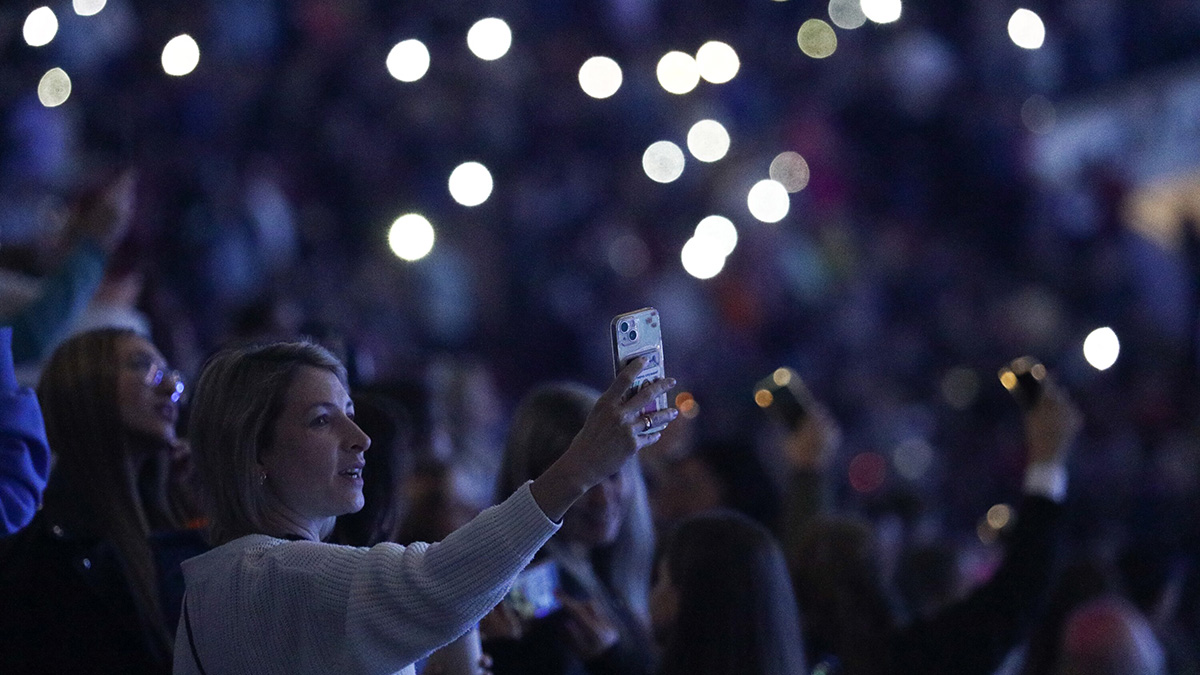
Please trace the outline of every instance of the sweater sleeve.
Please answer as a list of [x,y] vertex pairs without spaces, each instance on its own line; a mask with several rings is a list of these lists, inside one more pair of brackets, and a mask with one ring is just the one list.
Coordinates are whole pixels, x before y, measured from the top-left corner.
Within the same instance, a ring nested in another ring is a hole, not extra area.
[[2,327],[0,331],[0,536],[12,534],[28,524],[36,513],[49,473],[50,453],[39,403],[33,391],[26,387],[17,386],[13,368],[11,346],[12,328]]
[[[244,537],[184,563],[188,595],[188,611],[198,654],[208,673],[395,673],[463,634],[503,598],[514,579],[557,528],[538,507],[526,484],[502,504],[488,509],[440,543],[403,546],[384,542],[368,549],[305,541],[286,541],[258,535]],[[195,673],[189,643],[181,629],[176,641],[176,672]]]
[[357,642],[354,656],[362,665],[408,663],[459,637],[499,603],[519,572],[526,567],[540,548],[558,528],[549,520],[535,502],[527,484],[501,505],[487,510],[441,542],[431,545],[419,543],[403,548],[392,544],[373,547],[348,580],[349,608],[346,619],[347,634]]
[[107,255],[98,244],[86,238],[81,240],[70,253],[60,268],[44,282],[42,296],[4,321],[13,326],[12,349],[14,360],[18,363],[37,362],[45,358],[52,347],[66,334],[68,329],[82,314],[101,283],[107,263]]
[[995,671],[1032,624],[1052,581],[1057,549],[1057,524],[1064,506],[1046,497],[1026,495],[1020,504],[1017,523],[1003,559],[992,578],[961,601],[948,607],[927,620],[915,622],[898,634],[894,643],[897,673],[954,673],[960,675],[986,675]]

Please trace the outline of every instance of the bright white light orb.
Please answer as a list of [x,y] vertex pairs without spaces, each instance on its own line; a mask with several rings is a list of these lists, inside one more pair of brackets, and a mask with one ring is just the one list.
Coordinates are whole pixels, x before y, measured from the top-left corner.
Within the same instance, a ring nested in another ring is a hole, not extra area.
[[105,7],[107,0],[73,0],[73,8],[77,15],[82,16],[92,16],[98,13]]
[[681,251],[681,262],[686,272],[697,279],[709,279],[717,275],[723,268],[726,256],[721,253],[719,246],[707,240],[694,237],[686,242]]
[[730,145],[730,136],[724,127],[714,120],[701,120],[693,125],[689,131],[687,138],[687,145],[690,152],[699,160],[705,162],[714,162],[723,158],[728,152]]
[[671,51],[664,55],[657,64],[657,78],[661,86],[670,93],[681,95],[691,92],[698,84],[700,77],[699,69],[696,60],[691,55],[677,51]]
[[164,47],[161,58],[162,66],[166,74],[174,76],[184,76],[192,72],[197,67],[200,57],[200,51],[197,43],[190,35],[184,34],[171,39]]
[[837,26],[844,29],[855,29],[864,25],[867,19],[858,0],[829,0],[828,11],[831,21]]
[[37,91],[39,100],[45,107],[56,107],[65,103],[71,92],[71,82],[69,76],[60,68],[53,68],[44,74],[39,83]]
[[1033,11],[1022,8],[1016,10],[1010,18],[1007,27],[1010,38],[1016,45],[1022,48],[1032,50],[1040,48],[1044,43],[1046,31],[1041,18]]
[[388,237],[389,245],[394,254],[405,261],[416,261],[426,256],[432,250],[435,238],[434,229],[426,218],[418,214],[406,214],[396,219],[389,230]]
[[475,23],[468,32],[467,39],[468,46],[471,52],[480,59],[491,61],[501,58],[509,51],[512,41],[512,32],[507,23],[498,18],[485,18]]
[[400,42],[391,49],[386,59],[386,66],[390,75],[397,80],[403,82],[414,82],[421,79],[427,72],[430,66],[430,54],[427,47],[420,41],[415,39],[409,39]]
[[23,36],[27,44],[34,47],[40,47],[50,43],[56,35],[59,25],[55,14],[51,8],[45,6],[34,9],[27,17],[23,26]]
[[1116,363],[1120,349],[1119,339],[1113,330],[1108,327],[1102,327],[1091,332],[1084,341],[1083,350],[1085,358],[1089,364],[1098,370],[1106,370]]
[[718,215],[711,215],[698,222],[693,238],[703,240],[712,246],[714,250],[725,257],[731,254],[735,248],[738,240],[737,229],[729,219]]
[[696,55],[695,59],[700,77],[709,83],[720,84],[730,82],[740,69],[740,60],[734,49],[728,44],[718,41],[710,41],[701,46]]
[[618,63],[609,57],[597,56],[589,59],[581,66],[578,77],[581,88],[588,96],[598,99],[605,99],[615,94],[622,84],[623,78],[621,69]]
[[685,168],[685,157],[683,151],[674,143],[663,140],[651,144],[644,153],[642,161],[644,172],[653,180],[660,183],[669,183],[679,178]]
[[769,175],[771,179],[782,184],[789,193],[799,192],[807,186],[810,178],[810,169],[805,159],[798,153],[791,151],[786,151],[776,156],[771,163],[769,169]]
[[788,213],[790,206],[790,200],[786,188],[778,182],[773,180],[762,180],[755,184],[749,192],[747,200],[748,207],[752,215],[760,221],[767,223],[774,223],[783,219]]
[[901,17],[902,9],[901,0],[860,0],[860,7],[863,13],[867,18],[876,23],[883,24],[895,22]]
[[488,169],[483,165],[477,162],[467,162],[456,167],[449,177],[448,187],[453,199],[461,205],[471,207],[480,205],[487,200],[493,189],[493,179]]

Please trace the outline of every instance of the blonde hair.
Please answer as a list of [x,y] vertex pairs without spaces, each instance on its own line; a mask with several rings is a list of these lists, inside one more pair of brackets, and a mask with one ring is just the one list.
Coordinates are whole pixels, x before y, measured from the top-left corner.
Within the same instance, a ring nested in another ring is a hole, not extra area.
[[[536,478],[564,453],[583,425],[599,397],[595,390],[572,383],[555,383],[538,388],[526,396],[518,406],[507,439],[496,499],[501,501],[527,481]],[[616,595],[645,626],[649,620],[648,596],[654,549],[654,533],[644,478],[638,459],[631,459],[621,469],[629,494],[616,540],[591,560],[592,574]],[[554,551],[560,548],[553,539],[546,550]]]
[[299,369],[308,366],[333,372],[348,390],[347,374],[342,363],[323,347],[307,341],[298,341],[232,348],[217,353],[205,364],[194,392],[189,429],[193,452],[202,483],[202,496],[209,521],[208,538],[213,545],[219,545],[245,535],[266,532],[264,521],[265,493],[258,466],[261,453],[272,445],[275,424],[283,409],[286,395]]

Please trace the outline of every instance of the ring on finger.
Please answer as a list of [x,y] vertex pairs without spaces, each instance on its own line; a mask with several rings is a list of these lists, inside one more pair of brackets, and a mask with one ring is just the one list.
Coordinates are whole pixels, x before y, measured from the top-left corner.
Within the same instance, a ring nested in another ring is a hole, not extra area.
[[640,418],[644,421],[644,426],[643,431],[648,431],[654,426],[652,418],[649,414],[645,414]]

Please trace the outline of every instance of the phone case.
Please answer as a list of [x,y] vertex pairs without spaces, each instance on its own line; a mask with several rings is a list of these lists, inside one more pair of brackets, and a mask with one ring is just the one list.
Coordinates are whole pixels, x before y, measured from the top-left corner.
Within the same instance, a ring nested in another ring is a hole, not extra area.
[[[649,307],[618,315],[612,320],[610,332],[614,359],[614,372],[618,372],[634,358],[645,355],[649,358],[649,362],[634,381],[627,396],[631,396],[648,383],[665,377],[660,317],[658,311],[652,307]],[[651,413],[670,407],[665,393],[652,400],[643,410],[644,413]],[[641,432],[645,434],[655,433],[665,428],[666,422]]]

